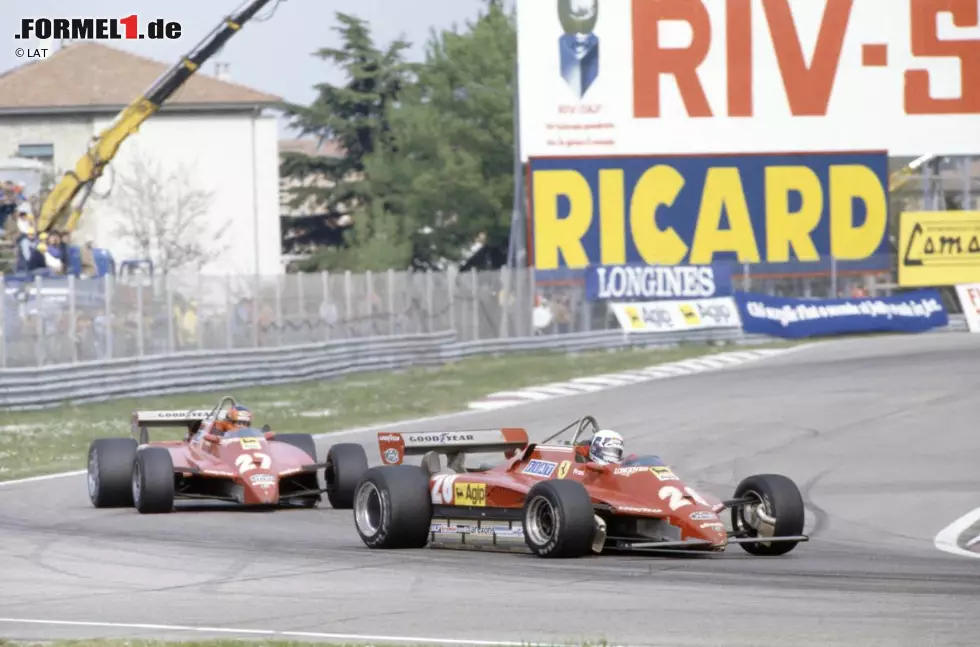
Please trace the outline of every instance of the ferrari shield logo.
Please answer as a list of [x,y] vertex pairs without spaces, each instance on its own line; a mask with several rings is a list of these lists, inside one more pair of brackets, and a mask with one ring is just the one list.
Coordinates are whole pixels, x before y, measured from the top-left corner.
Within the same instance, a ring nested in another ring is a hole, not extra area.
[[562,479],[566,477],[570,469],[571,465],[571,461],[565,460],[559,466],[557,474],[557,479]]

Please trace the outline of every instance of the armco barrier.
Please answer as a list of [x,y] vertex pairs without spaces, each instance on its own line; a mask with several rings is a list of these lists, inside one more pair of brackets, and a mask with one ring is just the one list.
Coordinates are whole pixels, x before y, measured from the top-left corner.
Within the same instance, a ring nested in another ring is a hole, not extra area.
[[[44,409],[67,403],[81,403],[181,393],[232,390],[246,387],[335,378],[356,373],[422,366],[435,366],[468,357],[538,350],[573,352],[634,347],[651,347],[682,344],[756,344],[777,341],[769,337],[744,335],[740,329],[703,329],[680,333],[626,333],[615,331],[498,339],[459,343],[453,331],[393,337],[377,337],[280,348],[208,352],[192,352],[163,356],[81,363],[32,369],[9,369],[0,371],[0,408],[9,410]],[[939,330],[947,332],[967,331],[963,315],[952,315],[948,326]]]

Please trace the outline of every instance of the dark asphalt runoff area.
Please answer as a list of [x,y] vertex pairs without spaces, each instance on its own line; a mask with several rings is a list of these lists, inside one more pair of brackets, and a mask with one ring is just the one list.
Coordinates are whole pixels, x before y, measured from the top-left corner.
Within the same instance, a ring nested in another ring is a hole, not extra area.
[[[0,487],[0,638],[28,640],[129,636],[179,639],[281,637],[380,643],[387,639],[428,638],[469,645],[481,641],[559,643],[604,640],[620,645],[975,646],[980,632],[980,559],[938,549],[936,535],[980,506],[980,334],[938,334],[833,341],[725,370],[661,380],[507,409],[384,427],[391,431],[523,426],[537,440],[587,413],[626,436],[628,452],[659,453],[690,484],[724,499],[744,476],[779,472],[795,480],[805,496],[811,540],[784,557],[754,558],[735,546],[714,557],[605,556],[553,561],[522,555],[437,550],[371,551],[359,541],[350,511],[333,511],[325,500],[320,509],[262,512],[182,506],[175,515],[141,516],[133,510],[93,510],[82,475]],[[374,431],[322,439],[321,458],[330,442],[363,442],[373,463],[380,462]],[[964,547],[980,530],[973,522],[955,542]]]

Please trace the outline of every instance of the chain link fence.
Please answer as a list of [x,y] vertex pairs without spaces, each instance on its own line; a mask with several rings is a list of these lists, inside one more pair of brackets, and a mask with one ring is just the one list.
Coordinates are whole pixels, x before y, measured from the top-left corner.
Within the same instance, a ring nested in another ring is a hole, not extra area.
[[[481,271],[286,274],[276,277],[178,275],[106,277],[91,279],[34,277],[33,281],[5,282],[4,306],[0,312],[0,368],[33,367],[166,355],[178,352],[273,348],[331,341],[449,331],[454,331],[461,342],[611,330],[619,327],[606,302],[587,302],[581,277],[560,281],[540,282],[532,269]],[[874,295],[889,292],[891,271],[859,269],[831,260],[817,265],[796,264],[792,267],[764,265],[732,265],[734,289],[786,296],[817,297]],[[880,268],[888,263],[865,263]]]

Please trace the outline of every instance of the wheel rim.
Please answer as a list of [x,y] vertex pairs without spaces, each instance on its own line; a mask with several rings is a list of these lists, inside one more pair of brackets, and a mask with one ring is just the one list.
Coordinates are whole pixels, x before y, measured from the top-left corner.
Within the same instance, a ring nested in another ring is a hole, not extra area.
[[745,495],[753,497],[757,502],[747,504],[741,507],[738,515],[739,525],[744,529],[752,530],[757,535],[768,526],[775,526],[775,518],[762,496],[758,492],[750,490],[745,492]]
[[554,507],[544,496],[537,496],[528,505],[525,523],[530,540],[536,545],[544,545],[553,539],[556,533],[558,524],[558,517]]
[[134,503],[139,506],[141,491],[141,469],[138,461],[134,466],[132,482],[132,492]]
[[88,490],[90,498],[94,500],[97,496],[99,486],[98,463],[98,456],[97,451],[92,451],[89,456],[87,482],[88,484]]
[[354,505],[355,509],[355,520],[358,528],[365,536],[373,536],[379,531],[382,523],[384,508],[380,492],[374,484],[369,481],[363,484],[357,492]]

